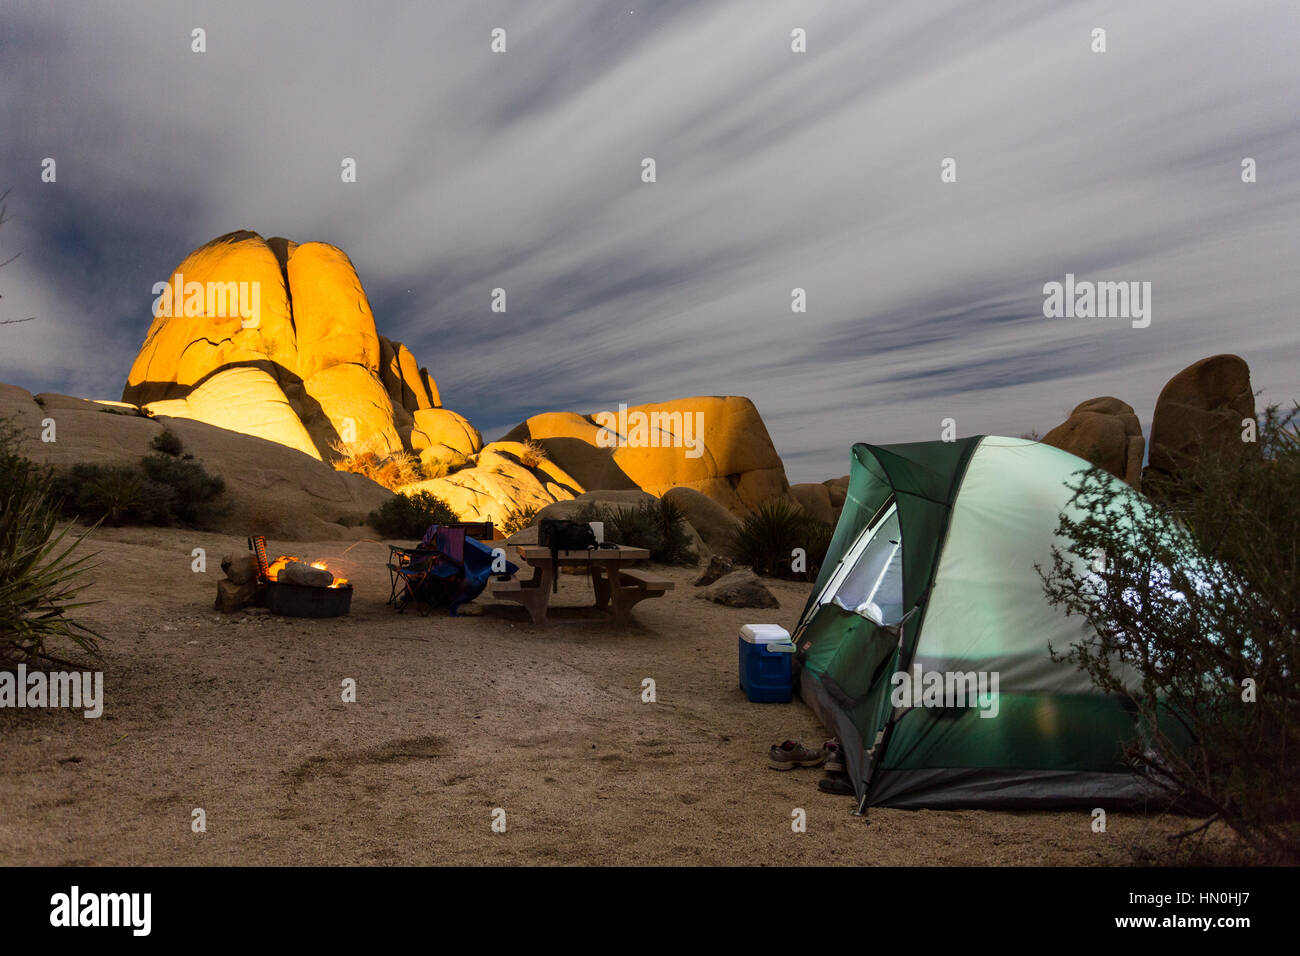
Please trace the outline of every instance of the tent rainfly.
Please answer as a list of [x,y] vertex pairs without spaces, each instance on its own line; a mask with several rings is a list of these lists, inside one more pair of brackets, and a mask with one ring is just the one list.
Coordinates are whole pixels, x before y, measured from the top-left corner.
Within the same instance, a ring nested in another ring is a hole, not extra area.
[[847,499],[816,583],[795,633],[801,695],[842,743],[860,807],[974,808],[1131,806],[1161,802],[1162,792],[1123,763],[1124,745],[1143,733],[1131,703],[1103,693],[1076,666],[1051,658],[1091,635],[1087,621],[1047,602],[1038,569],[1051,570],[1053,544],[1064,553],[1068,543],[1056,535],[1060,515],[1070,510],[1071,479],[1089,464],[1054,447],[1022,439],[978,436],[956,441],[853,447]]

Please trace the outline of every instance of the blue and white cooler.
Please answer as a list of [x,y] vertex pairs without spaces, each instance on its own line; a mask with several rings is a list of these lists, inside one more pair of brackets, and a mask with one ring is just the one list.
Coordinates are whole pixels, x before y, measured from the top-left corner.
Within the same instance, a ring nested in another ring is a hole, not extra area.
[[739,651],[739,684],[751,702],[790,702],[792,698],[792,665],[795,648],[790,639],[790,634],[782,627],[772,624],[748,624],[741,627],[738,641]]

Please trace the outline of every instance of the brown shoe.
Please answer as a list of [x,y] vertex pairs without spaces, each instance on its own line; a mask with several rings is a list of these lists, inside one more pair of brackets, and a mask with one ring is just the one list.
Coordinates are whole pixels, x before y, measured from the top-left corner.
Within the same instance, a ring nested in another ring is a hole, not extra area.
[[804,746],[801,742],[793,740],[787,740],[782,743],[771,747],[769,753],[769,765],[772,769],[781,770],[789,770],[802,767],[815,767],[824,763],[827,757],[827,752],[824,748],[814,751]]
[[818,789],[829,794],[855,796],[855,791],[853,785],[846,773],[828,772],[823,778],[818,781]]
[[846,769],[845,760],[842,746],[836,738],[831,738],[824,743],[823,748],[829,754],[824,768],[829,772],[836,772],[843,773]]

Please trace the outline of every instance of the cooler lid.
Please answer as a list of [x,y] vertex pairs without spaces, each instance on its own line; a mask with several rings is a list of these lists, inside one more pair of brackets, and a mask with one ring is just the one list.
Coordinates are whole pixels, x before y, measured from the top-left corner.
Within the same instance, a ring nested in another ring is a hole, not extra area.
[[790,634],[783,627],[773,624],[748,624],[741,627],[740,634],[741,639],[749,643],[762,644],[786,642],[790,641]]

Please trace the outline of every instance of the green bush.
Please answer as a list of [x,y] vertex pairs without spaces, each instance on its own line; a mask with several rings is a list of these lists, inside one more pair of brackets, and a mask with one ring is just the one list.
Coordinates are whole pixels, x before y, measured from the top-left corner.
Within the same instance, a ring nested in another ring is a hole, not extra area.
[[[1047,599],[1088,621],[1096,638],[1055,652],[1088,674],[1096,686],[1129,702],[1139,720],[1125,753],[1134,767],[1206,811],[1210,821],[1223,820],[1258,862],[1300,862],[1300,762],[1294,749],[1300,733],[1300,510],[1300,444],[1294,428],[1295,411],[1285,417],[1272,407],[1265,412],[1256,444],[1187,461],[1176,480],[1143,482],[1155,498],[1143,500],[1095,468],[1081,473],[1073,485],[1074,516],[1062,514],[1057,532],[1069,545],[1055,550],[1052,569],[1042,572]],[[1170,846],[1175,859],[1183,849],[1181,842]],[[1130,667],[1137,681],[1125,679]]]
[[99,635],[92,629],[69,619],[66,613],[89,603],[75,599],[88,582],[84,578],[90,556],[73,554],[85,534],[67,541],[67,530],[54,534],[58,511],[49,494],[50,472],[15,454],[12,430],[0,436],[0,663],[9,664],[35,661],[46,655],[46,642],[53,637],[69,638],[86,651],[97,652]]
[[224,481],[218,476],[210,475],[196,461],[180,460],[164,454],[154,454],[143,457],[141,464],[145,477],[156,486],[170,490],[171,494],[168,510],[173,523],[192,525],[201,524],[211,511],[211,505],[225,490]]
[[62,472],[54,480],[54,497],[61,500],[64,515],[95,521],[105,521],[115,526],[126,524],[149,524],[167,526],[201,526],[212,516],[216,500],[225,489],[223,480],[206,472],[198,462],[159,453],[143,457],[138,465],[78,464]]
[[169,429],[165,429],[151,441],[151,447],[157,451],[175,457],[180,456],[183,446],[181,439]]
[[503,535],[508,536],[532,525],[539,509],[534,506],[526,506],[518,508],[508,508],[499,529]]
[[668,564],[693,564],[698,562],[700,556],[692,549],[692,538],[687,530],[684,515],[680,509],[671,502],[659,499],[632,506],[606,506],[595,502],[583,503],[572,520],[584,523],[599,521],[604,523],[605,540],[632,547],[646,548],[650,553],[650,560]]
[[[762,503],[756,512],[743,518],[735,533],[731,544],[732,556],[737,562],[751,566],[756,574],[791,579],[813,579],[824,560],[833,532],[832,526],[815,518],[785,498],[773,498]],[[794,571],[795,548],[802,548],[806,556],[806,568],[802,571]]]
[[459,518],[442,499],[427,491],[420,491],[413,494],[397,493],[369,515],[369,522],[384,538],[399,539],[420,539],[431,525],[455,523]]

